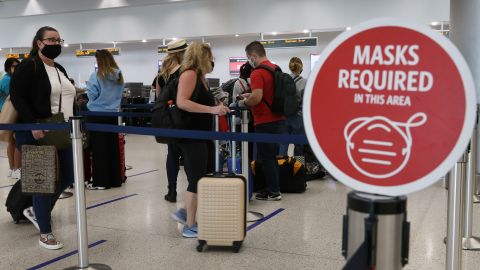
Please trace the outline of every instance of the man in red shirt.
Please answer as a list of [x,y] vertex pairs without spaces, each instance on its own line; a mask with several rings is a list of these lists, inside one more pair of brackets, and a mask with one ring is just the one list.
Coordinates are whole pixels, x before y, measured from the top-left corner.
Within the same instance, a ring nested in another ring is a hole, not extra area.
[[[260,42],[255,41],[246,46],[246,54],[250,64],[254,69],[250,76],[251,82],[251,93],[244,94],[245,99],[241,103],[250,107],[254,118],[255,133],[271,133],[280,134],[284,132],[285,126],[285,116],[274,114],[270,108],[273,101],[274,93],[274,79],[273,75],[270,71],[258,67],[262,65],[275,69],[276,65],[270,62],[266,56],[265,48]],[[256,199],[261,200],[267,200],[276,201],[281,200],[279,185],[278,165],[276,157],[280,145],[273,143],[257,143],[258,159],[262,161],[263,167],[265,173],[267,185],[267,190],[256,195]]]

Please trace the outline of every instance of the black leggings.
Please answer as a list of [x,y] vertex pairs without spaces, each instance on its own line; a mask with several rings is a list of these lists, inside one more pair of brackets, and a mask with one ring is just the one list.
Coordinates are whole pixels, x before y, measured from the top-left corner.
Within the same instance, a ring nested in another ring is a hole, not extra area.
[[214,172],[214,146],[211,141],[195,140],[186,140],[178,143],[177,145],[180,149],[183,155],[184,159],[184,169],[186,173],[189,184],[188,185],[187,191],[194,193],[197,193],[197,185],[198,181],[208,173]]

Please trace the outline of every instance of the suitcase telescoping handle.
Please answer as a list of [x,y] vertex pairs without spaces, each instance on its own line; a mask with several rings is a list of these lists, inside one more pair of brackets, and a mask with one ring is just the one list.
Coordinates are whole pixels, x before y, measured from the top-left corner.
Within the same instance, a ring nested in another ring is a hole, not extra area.
[[[232,141],[231,142],[231,152],[230,150],[231,157],[231,161],[232,173],[235,174],[236,174],[236,141],[234,140]],[[234,110],[233,112],[232,110],[230,126],[231,124],[231,131],[233,135],[236,131],[236,115]]]
[[[215,163],[216,173],[223,173],[223,168],[220,168],[220,143],[219,139],[214,141],[215,149]],[[236,175],[236,141],[232,141],[231,144],[231,152],[230,150],[231,155],[232,173]],[[231,117],[231,124],[230,122],[231,129],[231,133],[236,132],[236,128],[235,124],[236,118],[236,112],[231,110],[231,114],[226,114]],[[219,132],[219,115],[215,115],[214,120],[214,127],[216,132]]]
[[[222,173],[223,170],[220,167],[220,144],[219,140],[215,140],[214,142],[215,150],[215,155],[214,153],[215,161],[215,171],[218,173]],[[219,115],[215,115],[214,118],[214,128],[216,132],[219,132]]]

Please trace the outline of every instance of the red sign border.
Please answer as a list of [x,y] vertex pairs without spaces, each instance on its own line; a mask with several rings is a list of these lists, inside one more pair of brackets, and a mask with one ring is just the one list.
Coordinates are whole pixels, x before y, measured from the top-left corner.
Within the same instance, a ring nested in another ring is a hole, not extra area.
[[[421,190],[437,182],[440,178],[448,173],[463,154],[470,140],[476,119],[476,92],[474,83],[471,72],[463,56],[450,40],[427,27],[422,25],[409,23],[393,19],[383,18],[368,21],[353,27],[350,31],[345,31],[328,44],[321,54],[320,58],[311,73],[305,89],[303,104],[303,114],[305,129],[309,143],[316,156],[325,168],[337,179],[344,184],[356,190],[372,193],[394,196],[404,195]],[[457,67],[461,76],[465,90],[466,106],[464,121],[461,133],[455,146],[445,160],[435,169],[421,178],[407,184],[396,186],[378,186],[367,184],[352,178],[340,170],[337,166],[332,163],[316,140],[316,136],[313,130],[311,115],[311,106],[310,102],[312,95],[315,82],[319,72],[324,63],[335,49],[350,37],[367,30],[380,27],[389,27],[387,26],[401,27],[420,32],[433,40],[448,53]]]

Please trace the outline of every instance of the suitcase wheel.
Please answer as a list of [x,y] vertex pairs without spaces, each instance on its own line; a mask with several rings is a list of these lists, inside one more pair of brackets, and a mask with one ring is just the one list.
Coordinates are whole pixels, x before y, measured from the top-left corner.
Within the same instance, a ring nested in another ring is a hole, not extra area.
[[238,253],[240,251],[243,241],[234,241],[233,244],[232,249],[233,247],[233,252],[236,253]]
[[206,241],[204,240],[199,240],[199,243],[196,249],[197,249],[198,252],[200,252],[204,251],[206,245]]

